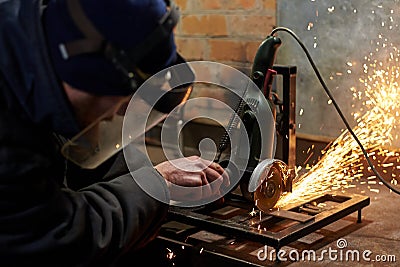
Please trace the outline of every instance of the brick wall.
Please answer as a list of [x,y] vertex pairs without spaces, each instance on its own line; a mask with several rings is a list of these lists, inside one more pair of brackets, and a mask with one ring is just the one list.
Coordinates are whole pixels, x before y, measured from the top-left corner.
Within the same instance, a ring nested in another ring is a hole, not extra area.
[[182,13],[180,21],[176,29],[176,40],[179,52],[188,60],[208,60],[223,63],[239,69],[247,73],[253,61],[256,52],[259,45],[271,31],[276,22],[276,0],[201,0],[197,1],[191,0],[175,0],[176,4],[180,7]]

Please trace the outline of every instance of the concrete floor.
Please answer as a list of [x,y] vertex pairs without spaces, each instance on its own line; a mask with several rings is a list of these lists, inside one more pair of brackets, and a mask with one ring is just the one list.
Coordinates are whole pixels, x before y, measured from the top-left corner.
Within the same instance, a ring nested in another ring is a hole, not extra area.
[[[355,224],[357,214],[353,214],[327,226],[320,230],[305,237],[293,245],[300,249],[312,249],[316,251],[316,255],[321,255],[323,250],[329,251],[329,248],[338,250],[337,259],[326,254],[323,261],[302,261],[290,263],[290,266],[362,266],[399,266],[400,264],[400,196],[394,193],[390,193],[388,189],[382,185],[379,193],[372,192],[368,190],[367,185],[358,185],[358,187],[351,190],[347,190],[348,193],[359,193],[364,189],[366,195],[370,197],[370,205],[366,207],[362,210],[362,223]],[[350,251],[358,250],[360,257],[359,261],[354,260],[349,253],[346,261],[346,251]],[[347,245],[342,249],[338,249],[338,242],[342,239],[346,241]],[[378,261],[374,260],[378,254],[383,260],[386,256],[386,262]],[[371,254],[365,254],[365,260],[362,253],[367,250],[371,251]],[[343,254],[341,261],[339,253],[342,250]],[[291,248],[283,247],[289,252]]]

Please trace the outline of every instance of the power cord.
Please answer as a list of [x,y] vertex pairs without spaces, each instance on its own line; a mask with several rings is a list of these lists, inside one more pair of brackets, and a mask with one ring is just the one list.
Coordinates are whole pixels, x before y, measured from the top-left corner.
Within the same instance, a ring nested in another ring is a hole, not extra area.
[[298,43],[301,47],[305,53],[318,79],[326,93],[329,97],[333,104],[336,110],[344,123],[347,129],[359,146],[368,164],[373,172],[383,184],[394,192],[400,195],[400,190],[394,187],[381,176],[379,172],[375,168],[375,167],[371,161],[367,152],[355,133],[350,126],[348,122],[340,108],[327,86],[322,77],[311,56],[309,52],[303,43],[299,38],[293,31],[288,28],[284,27],[277,27],[271,31],[271,36],[277,32],[282,31],[289,33]]

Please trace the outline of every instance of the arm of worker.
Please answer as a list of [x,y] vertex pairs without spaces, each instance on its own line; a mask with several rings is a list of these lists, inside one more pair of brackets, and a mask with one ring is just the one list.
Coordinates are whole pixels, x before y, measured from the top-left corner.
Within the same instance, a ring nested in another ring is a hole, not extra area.
[[[203,200],[212,199],[216,196],[222,197],[221,187],[227,188],[230,184],[229,178],[227,172],[217,163],[206,160],[196,156],[190,156],[192,157],[180,158],[163,162],[155,166],[155,169],[167,180],[167,184],[172,200],[176,199],[188,202],[198,202]],[[187,187],[191,187],[191,190],[186,190]]]
[[[62,187],[64,168],[53,164],[56,154],[50,141],[51,136],[26,125],[10,114],[5,115],[0,113],[0,251],[1,265],[10,266],[73,266],[77,265],[84,266],[89,263],[104,266],[113,260],[121,253],[133,248],[139,247],[155,235],[167,212],[168,206],[145,193],[138,185],[130,174],[123,175],[109,181],[96,183],[78,191],[73,191]],[[152,181],[155,186],[164,190],[165,198],[169,196],[164,180],[154,168],[145,166],[133,172],[132,175],[145,178]],[[57,181],[54,177],[61,177]]]
[[[138,184],[143,179],[156,188],[166,202],[169,196],[169,189],[164,179],[170,179],[179,184],[183,185],[188,182],[186,171],[176,170],[167,163],[160,165],[156,169],[150,166],[144,166],[131,173],[119,176],[109,181],[99,182],[76,191],[70,190],[62,187],[63,167],[52,165],[55,154],[49,141],[50,137],[46,133],[40,132],[19,122],[14,116],[0,115],[0,256],[2,264],[8,265],[71,266],[88,263],[106,265],[123,252],[140,247],[155,235],[167,212],[168,205],[145,193]],[[206,182],[200,173],[200,180]],[[60,180],[54,179],[61,176]]]
[[[165,178],[170,195],[173,201],[177,199],[183,200],[194,201],[204,200],[221,196],[224,189],[228,188],[230,184],[228,173],[217,163],[203,159],[197,156],[192,156],[165,161],[155,166],[159,174]],[[125,153],[119,153],[109,171],[105,174],[104,179],[109,180],[114,177],[124,174],[132,170],[140,169],[143,166],[152,166],[148,158],[138,149],[134,145],[130,144],[125,149]],[[154,196],[160,200],[159,194],[163,199],[162,192],[157,192],[157,189],[147,179],[143,180],[141,176],[133,176],[139,183],[142,189]],[[182,187],[198,188],[195,190],[186,190]],[[127,158],[123,157],[127,154]]]

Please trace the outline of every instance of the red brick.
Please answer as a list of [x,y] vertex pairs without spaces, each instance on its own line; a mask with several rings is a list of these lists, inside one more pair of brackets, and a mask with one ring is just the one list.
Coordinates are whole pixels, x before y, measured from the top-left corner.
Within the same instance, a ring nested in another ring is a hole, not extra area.
[[199,8],[199,9],[208,10],[221,9],[222,5],[222,1],[220,0],[203,0],[198,2]]
[[262,0],[264,9],[266,9],[276,12],[276,1],[278,0]]
[[190,60],[203,60],[205,59],[205,55],[207,48],[207,41],[203,38],[186,38],[176,37],[175,40],[176,40],[177,48],[178,51],[185,59]]
[[211,36],[227,36],[227,28],[225,16],[216,14],[209,14],[207,15],[190,15],[182,16],[181,26],[182,34],[186,34],[198,36],[200,35]]
[[251,37],[264,38],[269,35],[275,25],[275,18],[271,16],[249,15],[242,16],[234,15],[228,17],[230,32],[230,36],[246,36]]
[[175,4],[179,7],[180,10],[185,11],[188,7],[187,3],[188,5],[188,0],[175,0]]
[[226,10],[240,10],[244,9],[246,10],[255,8],[256,2],[256,0],[203,0],[198,2],[199,8],[199,9],[204,10],[213,10],[217,9]]
[[258,41],[249,41],[247,42],[245,47],[246,55],[246,61],[249,62],[253,63],[254,62],[254,58],[259,47],[262,41],[261,39],[258,43]]
[[212,39],[209,41],[210,49],[210,60],[223,61],[246,61],[246,56],[245,45],[242,41],[230,40]]
[[238,0],[238,5],[244,9],[251,9],[255,7],[256,3],[256,1],[254,0]]

